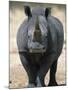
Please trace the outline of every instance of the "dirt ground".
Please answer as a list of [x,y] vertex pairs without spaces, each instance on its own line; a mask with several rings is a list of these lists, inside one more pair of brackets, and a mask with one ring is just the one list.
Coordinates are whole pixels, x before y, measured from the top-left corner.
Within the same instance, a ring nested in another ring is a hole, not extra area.
[[[16,36],[18,29],[18,28],[23,20],[26,18],[25,13],[24,15],[23,4],[21,3],[12,3],[14,2],[10,3],[10,75],[9,80],[10,82],[9,87],[12,88],[22,88],[27,86],[28,84],[28,77],[26,72],[24,68],[21,63],[18,52],[16,41]],[[65,74],[66,70],[66,57],[65,59],[66,55],[66,47],[65,42],[63,48],[63,49],[60,57],[59,57],[57,69],[56,78],[58,84],[65,84],[66,82],[66,72]],[[66,36],[65,38],[66,34],[66,28],[65,23],[66,25],[65,16],[65,6],[63,5],[51,5],[52,8],[53,7],[52,11],[52,15],[53,15],[59,18],[62,23],[63,23],[64,29],[64,38],[66,41]],[[47,86],[48,85],[49,79],[49,72],[48,72],[45,78],[45,82]],[[50,6],[50,5],[46,5],[49,6]],[[37,5],[39,5],[38,3]]]

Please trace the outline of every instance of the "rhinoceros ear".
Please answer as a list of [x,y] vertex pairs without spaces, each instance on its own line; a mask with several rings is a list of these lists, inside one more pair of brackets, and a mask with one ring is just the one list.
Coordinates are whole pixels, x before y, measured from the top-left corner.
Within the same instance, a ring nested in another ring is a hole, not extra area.
[[31,11],[29,6],[24,6],[24,9],[26,16],[31,17],[32,16]]
[[47,19],[48,15],[52,14],[51,13],[51,8],[46,8],[45,11],[45,16]]

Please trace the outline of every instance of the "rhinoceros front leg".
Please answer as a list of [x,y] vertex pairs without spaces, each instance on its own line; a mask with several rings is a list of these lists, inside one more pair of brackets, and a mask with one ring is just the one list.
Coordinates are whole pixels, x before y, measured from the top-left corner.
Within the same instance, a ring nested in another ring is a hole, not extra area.
[[37,81],[37,86],[39,87],[43,86],[41,87],[45,87],[45,83],[44,80],[45,76],[49,69],[52,65],[55,60],[55,55],[49,55],[46,59],[45,55],[43,59],[43,63],[44,64],[40,65],[40,69],[38,73],[36,81]]
[[56,81],[56,77],[57,65],[57,61],[58,60],[54,61],[50,69],[50,79],[48,87],[49,86],[58,86],[57,82]]
[[35,87],[35,82],[36,76],[36,72],[35,71],[37,70],[33,70],[34,68],[30,61],[30,60],[29,56],[27,52],[19,52],[20,57],[23,67],[24,65],[25,70],[27,73],[29,79],[29,83],[27,87]]

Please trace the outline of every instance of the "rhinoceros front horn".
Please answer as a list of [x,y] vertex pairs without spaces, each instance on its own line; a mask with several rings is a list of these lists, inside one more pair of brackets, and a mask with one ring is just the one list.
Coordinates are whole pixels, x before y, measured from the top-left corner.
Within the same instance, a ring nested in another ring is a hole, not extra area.
[[38,16],[36,20],[35,28],[33,36],[33,41],[41,43],[42,41],[41,36],[42,38],[42,34],[39,26],[39,21]]

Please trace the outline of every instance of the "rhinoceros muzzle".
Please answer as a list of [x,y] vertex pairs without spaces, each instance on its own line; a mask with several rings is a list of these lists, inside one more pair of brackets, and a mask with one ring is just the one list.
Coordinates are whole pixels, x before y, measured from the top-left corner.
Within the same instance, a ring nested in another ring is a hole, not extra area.
[[29,49],[29,52],[34,53],[42,53],[46,52],[46,50],[44,46],[37,42],[33,42],[29,45],[31,45]]

